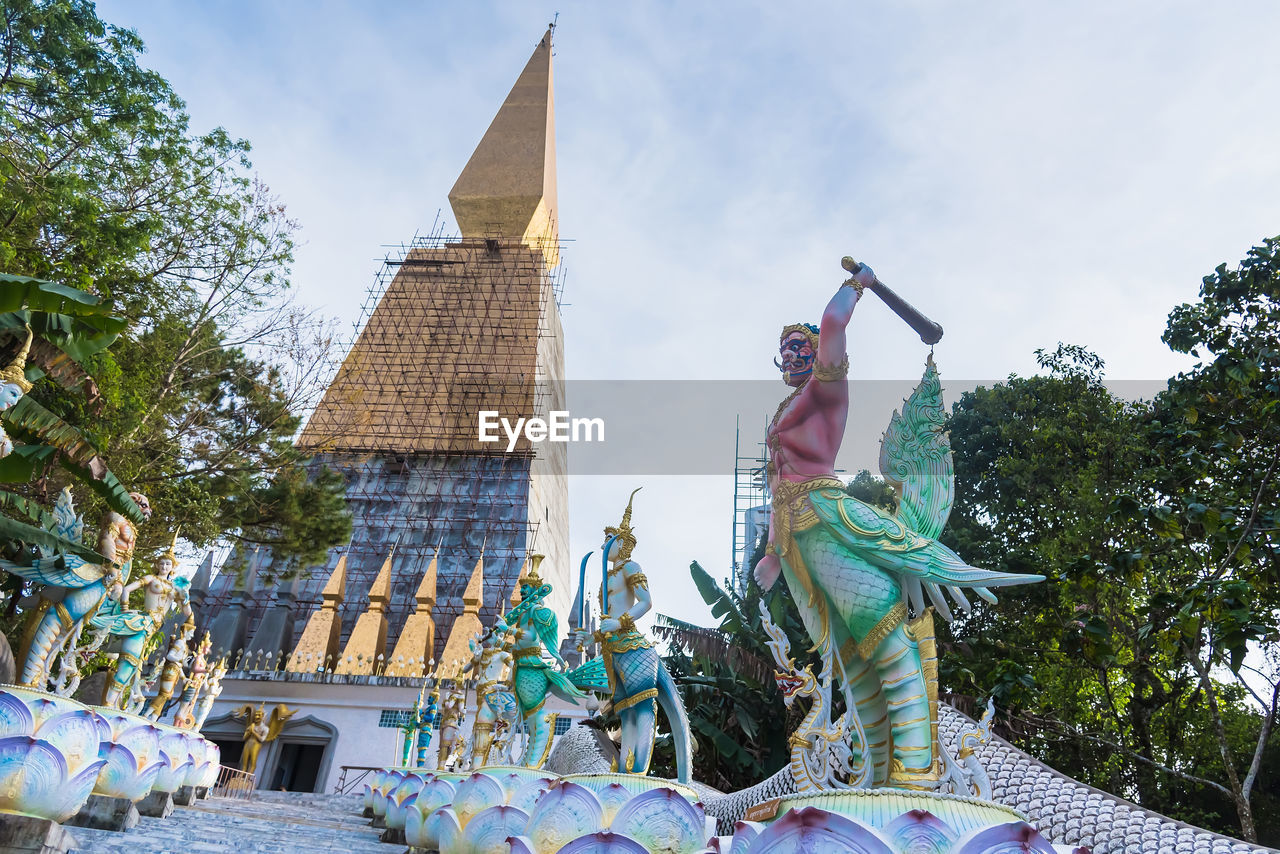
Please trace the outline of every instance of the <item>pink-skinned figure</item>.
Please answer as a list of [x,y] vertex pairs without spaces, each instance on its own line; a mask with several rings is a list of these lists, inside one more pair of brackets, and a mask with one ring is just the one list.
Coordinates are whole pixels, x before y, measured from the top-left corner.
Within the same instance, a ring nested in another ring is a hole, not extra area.
[[[772,510],[766,554],[755,566],[755,577],[766,590],[783,577],[816,649],[830,660],[854,719],[837,725],[850,757],[843,773],[857,785],[936,789],[943,771],[937,740],[937,667],[932,625],[933,610],[950,619],[943,591],[968,610],[962,587],[994,602],[987,588],[1042,580],[1040,576],[992,572],[972,567],[936,539],[945,524],[954,494],[950,450],[942,427],[941,387],[931,358],[923,380],[899,416],[896,412],[881,448],[881,471],[901,495],[896,509],[888,511],[850,497],[834,472],[846,425],[850,403],[846,330],[864,289],[877,283],[871,267],[860,265],[831,298],[818,326],[797,323],[782,329],[777,363],[793,393],[780,404],[767,433]],[[816,748],[806,751],[809,733],[796,733],[792,742],[802,764],[812,759],[812,778],[796,784],[820,789],[833,784],[831,767]]]

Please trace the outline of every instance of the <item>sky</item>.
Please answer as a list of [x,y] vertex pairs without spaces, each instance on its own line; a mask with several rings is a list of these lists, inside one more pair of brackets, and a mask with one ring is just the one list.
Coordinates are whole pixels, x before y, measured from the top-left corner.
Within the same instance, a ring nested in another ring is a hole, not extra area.
[[[1266,35],[1280,30],[1280,5],[1271,2],[690,3],[301,2],[178,2],[102,0],[100,17],[137,30],[148,46],[147,62],[185,99],[196,131],[219,126],[252,142],[255,169],[303,226],[293,278],[299,299],[352,327],[386,246],[452,223],[447,193],[550,21],[558,13],[554,67],[567,371],[570,380],[754,380],[780,382],[771,361],[782,324],[815,319],[843,277],[840,256],[852,254],[947,331],[935,354],[950,401],[964,388],[1036,371],[1034,351],[1068,341],[1101,354],[1111,380],[1160,380],[1190,364],[1159,341],[1170,308],[1195,298],[1200,278],[1280,230],[1280,112],[1273,109],[1280,57]],[[690,559],[723,577],[731,560],[733,433],[730,421],[668,413],[673,429],[719,436],[723,474],[575,476],[569,485],[572,553],[599,546],[601,527],[616,523],[632,487],[643,485],[633,520],[658,611],[702,623],[710,619],[686,573]],[[850,324],[851,378],[910,382],[919,377],[927,347],[883,306],[867,299]],[[759,442],[765,412],[749,404],[743,442]],[[869,421],[887,424],[893,403],[876,401]]]

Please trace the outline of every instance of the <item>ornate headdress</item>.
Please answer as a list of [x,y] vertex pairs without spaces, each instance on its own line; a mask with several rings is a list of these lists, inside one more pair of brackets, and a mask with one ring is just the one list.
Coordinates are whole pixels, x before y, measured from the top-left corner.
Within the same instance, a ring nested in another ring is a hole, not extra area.
[[[632,492],[620,523],[617,527],[609,526],[604,529],[605,535],[620,541],[620,545],[618,561],[624,563],[629,560],[632,551],[637,543],[637,541],[630,523],[632,512],[632,504],[635,494],[641,489],[638,488]],[[605,554],[607,559],[608,546],[606,545]]]
[[171,563],[175,572],[180,564],[180,562],[176,554],[176,546],[180,530],[180,527],[174,531],[172,541],[169,547],[165,552],[161,554],[160,558],[163,559],[167,558]]
[[813,324],[809,323],[796,323],[784,327],[779,338],[779,344],[786,340],[789,336],[797,332],[803,334],[808,340],[812,348],[816,351],[819,343],[819,328]]
[[533,554],[529,556],[530,565],[528,570],[519,583],[526,584],[536,589],[543,585],[543,581],[540,576],[538,570],[539,565],[546,557],[541,554]]
[[32,330],[26,326],[27,337],[20,351],[10,364],[0,369],[0,383],[17,385],[25,395],[34,385],[25,378],[25,365],[33,338]]

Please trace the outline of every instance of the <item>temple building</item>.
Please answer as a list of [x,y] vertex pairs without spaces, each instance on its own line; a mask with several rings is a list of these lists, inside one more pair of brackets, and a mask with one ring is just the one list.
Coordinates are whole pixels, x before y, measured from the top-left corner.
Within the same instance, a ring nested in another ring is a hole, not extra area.
[[[448,195],[461,236],[420,238],[386,261],[377,278],[359,335],[298,440],[319,465],[342,473],[354,526],[350,543],[332,551],[327,562],[286,583],[266,583],[286,573],[266,552],[241,556],[247,570],[197,578],[192,591],[200,623],[234,667],[206,731],[233,751],[238,724],[226,714],[243,703],[280,702],[305,710],[289,725],[310,727],[299,744],[330,746],[285,761],[289,734],[259,762],[260,785],[320,790],[339,766],[388,761],[398,742],[394,712],[410,707],[426,677],[451,678],[470,656],[468,642],[507,609],[529,553],[545,554],[540,574],[555,587],[550,602],[566,631],[577,578],[570,570],[565,443],[483,442],[477,430],[480,411],[495,411],[512,421],[564,408],[564,349],[559,307],[559,266],[551,32],[548,28]],[[282,763],[309,767],[302,780],[277,779]],[[385,751],[371,744],[385,735]]]

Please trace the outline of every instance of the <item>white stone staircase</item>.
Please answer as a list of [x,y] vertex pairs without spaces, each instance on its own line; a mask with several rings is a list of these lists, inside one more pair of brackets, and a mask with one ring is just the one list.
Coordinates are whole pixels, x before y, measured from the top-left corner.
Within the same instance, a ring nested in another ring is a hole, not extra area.
[[360,818],[361,802],[358,796],[273,792],[257,792],[252,800],[207,798],[189,807],[178,807],[168,819],[142,818],[136,827],[124,833],[69,827],[82,854],[220,854],[225,851],[240,854],[292,854],[296,852],[343,852],[347,854],[403,854],[406,846],[379,843],[379,831],[369,826],[368,819]]

